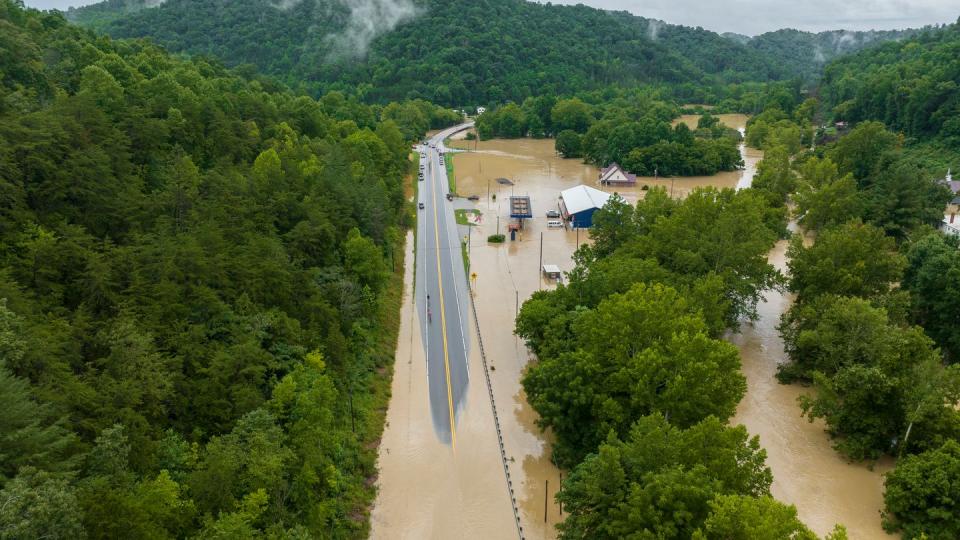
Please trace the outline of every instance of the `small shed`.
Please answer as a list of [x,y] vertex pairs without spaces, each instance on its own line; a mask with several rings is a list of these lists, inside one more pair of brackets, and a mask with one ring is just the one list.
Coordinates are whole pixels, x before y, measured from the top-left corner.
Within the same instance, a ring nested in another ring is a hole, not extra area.
[[561,192],[560,208],[563,219],[569,221],[573,228],[588,228],[592,226],[592,217],[594,212],[605,205],[611,195],[607,193],[585,185],[580,185]]
[[637,180],[637,176],[626,171],[618,164],[614,162],[607,167],[601,170],[599,174],[599,181],[601,185],[627,185],[631,186],[636,184]]
[[547,278],[554,279],[561,279],[561,271],[557,265],[549,264],[544,264],[542,268],[543,273]]

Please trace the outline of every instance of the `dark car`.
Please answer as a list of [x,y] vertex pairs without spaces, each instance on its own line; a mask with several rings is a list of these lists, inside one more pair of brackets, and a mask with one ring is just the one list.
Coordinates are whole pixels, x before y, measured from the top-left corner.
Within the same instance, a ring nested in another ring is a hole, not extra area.
[[560,217],[560,213],[558,211],[554,210],[550,210],[546,212],[546,217],[551,218],[558,218]]
[[421,201],[418,205],[419,209],[424,209],[425,207],[424,203],[422,202]]

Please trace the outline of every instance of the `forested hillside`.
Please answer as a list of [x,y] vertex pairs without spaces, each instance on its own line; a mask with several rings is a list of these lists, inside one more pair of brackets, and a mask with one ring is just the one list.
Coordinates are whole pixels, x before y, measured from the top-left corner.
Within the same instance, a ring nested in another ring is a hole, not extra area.
[[126,15],[148,8],[160,5],[164,0],[104,0],[104,1],[79,8],[69,7],[65,13],[69,21],[98,30],[102,30],[111,22]]
[[[199,0],[169,0],[159,7],[128,14],[106,26],[107,33],[122,37],[148,36],[171,50],[214,55],[230,65],[250,64],[291,84],[304,83],[313,91],[362,85],[366,97],[374,102],[418,97],[449,105],[475,105],[522,99],[536,93],[567,93],[614,84],[659,83],[696,85],[735,81],[786,78],[792,74],[773,58],[705,30],[671,25],[621,12],[610,12],[582,6],[545,5],[521,0],[418,0],[395,12],[371,14],[371,32],[357,32],[351,25],[351,10],[340,0],[305,0],[283,3],[261,0],[210,2]],[[74,11],[72,17],[81,22],[92,20],[90,12],[104,9],[101,4]],[[117,9],[127,9],[125,3],[116,2]]]
[[765,53],[775,58],[792,73],[807,80],[818,79],[825,64],[835,58],[886,42],[904,39],[916,34],[919,30],[857,31],[838,30],[815,33],[790,29],[782,29],[750,38],[743,36],[727,36],[745,44],[748,48]]
[[456,118],[425,103],[394,104],[381,111],[332,93],[318,101],[237,76],[202,59],[183,61],[143,42],[114,42],[68,24],[61,15],[26,10],[16,1],[0,0],[0,317],[0,534],[3,538],[158,538],[191,537],[246,538],[365,537],[376,448],[383,421],[396,332],[403,231],[409,216],[401,182],[409,167],[407,137]]
[[826,67],[820,92],[827,108],[836,119],[856,122],[864,120],[879,120],[892,129],[916,140],[931,140],[955,152],[960,152],[960,24],[954,24],[935,31],[927,31],[907,40],[889,43],[836,60]]

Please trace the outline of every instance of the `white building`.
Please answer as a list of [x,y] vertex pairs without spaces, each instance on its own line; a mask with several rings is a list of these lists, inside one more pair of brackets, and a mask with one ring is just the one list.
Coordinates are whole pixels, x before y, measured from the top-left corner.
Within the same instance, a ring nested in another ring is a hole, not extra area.
[[569,222],[573,228],[588,228],[592,226],[592,216],[596,210],[603,207],[611,196],[607,193],[585,185],[579,185],[562,191],[560,204],[562,217]]

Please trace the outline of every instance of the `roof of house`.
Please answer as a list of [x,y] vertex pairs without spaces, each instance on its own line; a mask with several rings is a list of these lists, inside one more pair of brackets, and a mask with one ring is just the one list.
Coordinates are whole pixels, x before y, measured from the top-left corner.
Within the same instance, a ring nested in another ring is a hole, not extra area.
[[579,185],[562,191],[561,193],[567,212],[571,214],[575,214],[591,208],[602,208],[611,195],[607,193],[585,185]]
[[608,178],[617,171],[619,171],[631,182],[636,182],[636,175],[630,173],[625,170],[617,163],[613,162],[607,167],[601,169],[600,175],[600,179],[604,180]]

